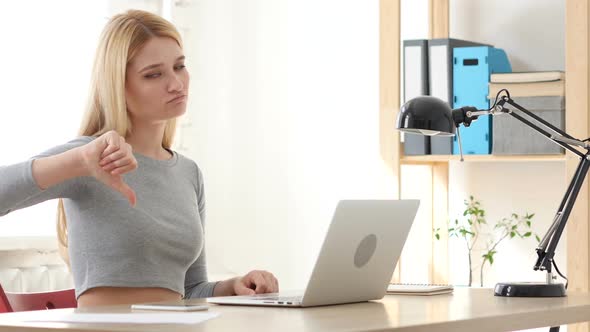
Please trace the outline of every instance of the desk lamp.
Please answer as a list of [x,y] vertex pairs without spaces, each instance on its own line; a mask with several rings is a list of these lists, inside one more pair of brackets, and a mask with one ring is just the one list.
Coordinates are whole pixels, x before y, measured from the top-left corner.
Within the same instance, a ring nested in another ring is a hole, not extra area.
[[[510,115],[564,148],[577,155],[581,160],[562,200],[551,226],[536,249],[538,257],[533,269],[537,271],[546,271],[546,282],[497,283],[494,291],[496,296],[523,297],[555,297],[566,296],[567,278],[561,274],[554,260],[555,249],[564,229],[586,175],[590,166],[590,144],[587,143],[588,139],[582,141],[574,138],[516,103],[510,97],[508,90],[504,89],[499,91],[493,104],[488,110],[481,110],[468,106],[455,109],[451,109],[448,104],[439,99],[429,96],[421,96],[410,100],[402,106],[397,119],[397,129],[406,133],[434,136],[453,136],[456,129],[462,162],[463,160],[459,126],[469,127],[472,121],[476,120],[478,116],[493,115]],[[554,282],[556,278],[552,272],[553,266],[557,273],[566,280],[566,285]],[[505,103],[513,106],[515,110],[504,108]],[[534,123],[529,120],[534,119],[539,125]]]

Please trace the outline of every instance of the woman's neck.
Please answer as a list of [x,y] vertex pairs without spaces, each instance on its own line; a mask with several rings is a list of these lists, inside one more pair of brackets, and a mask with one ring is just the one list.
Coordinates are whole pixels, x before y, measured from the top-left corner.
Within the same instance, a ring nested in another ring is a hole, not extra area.
[[132,134],[126,137],[126,142],[130,144],[133,148],[133,151],[151,158],[162,160],[169,159],[171,156],[170,152],[163,148],[162,144],[165,128],[165,124],[161,125],[143,126],[134,124],[133,127]]

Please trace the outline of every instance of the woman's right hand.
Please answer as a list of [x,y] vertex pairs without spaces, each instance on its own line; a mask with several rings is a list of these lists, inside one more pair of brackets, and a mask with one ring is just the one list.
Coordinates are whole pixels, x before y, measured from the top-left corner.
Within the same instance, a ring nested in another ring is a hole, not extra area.
[[132,152],[132,148],[130,144],[126,143],[124,137],[120,136],[116,131],[113,130],[105,133],[91,142],[81,147],[80,148],[86,171],[88,176],[92,176],[101,182],[121,193],[127,198],[133,207],[136,203],[136,197],[135,193],[123,180],[122,175],[137,169],[138,164]]

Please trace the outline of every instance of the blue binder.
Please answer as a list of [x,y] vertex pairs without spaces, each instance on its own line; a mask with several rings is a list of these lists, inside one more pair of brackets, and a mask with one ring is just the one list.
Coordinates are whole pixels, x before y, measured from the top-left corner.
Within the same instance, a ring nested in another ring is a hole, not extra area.
[[[462,47],[453,49],[453,108],[459,108],[463,106],[473,106],[479,109],[489,109],[489,104],[488,96],[489,90],[488,86],[491,73],[503,73],[513,71],[504,50],[487,46],[478,47]],[[460,126],[463,154],[491,154],[492,148],[492,116],[480,116],[477,120],[472,122],[469,128]],[[453,154],[460,154],[456,135],[453,140]]]
[[[441,38],[428,40],[428,66],[429,76],[428,80],[429,86],[429,95],[436,97],[446,102],[452,107],[453,93],[453,50],[460,47],[493,46],[475,42],[451,38]],[[442,137],[434,136],[429,138],[431,154],[452,154],[453,142],[452,137]]]

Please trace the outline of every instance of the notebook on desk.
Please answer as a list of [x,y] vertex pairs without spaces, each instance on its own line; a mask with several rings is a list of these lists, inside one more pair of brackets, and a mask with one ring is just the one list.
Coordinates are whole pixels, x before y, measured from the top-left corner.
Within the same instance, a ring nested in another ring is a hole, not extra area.
[[413,284],[393,283],[388,285],[387,294],[396,295],[435,295],[451,293],[453,292],[453,285],[445,285],[423,284]]
[[418,208],[419,200],[343,200],[338,204],[306,288],[303,292],[264,294],[248,296],[213,297],[208,299],[209,303],[222,304],[270,306],[302,307],[359,302],[383,298]]

